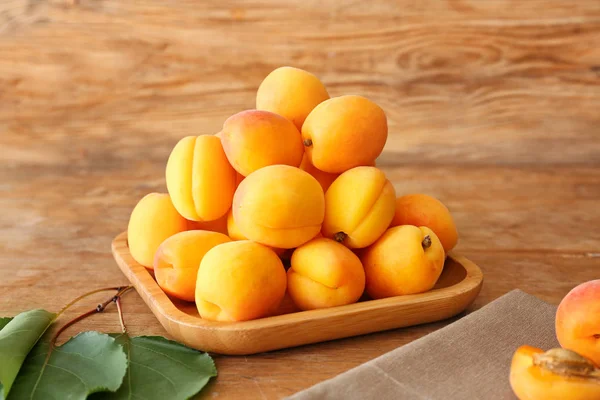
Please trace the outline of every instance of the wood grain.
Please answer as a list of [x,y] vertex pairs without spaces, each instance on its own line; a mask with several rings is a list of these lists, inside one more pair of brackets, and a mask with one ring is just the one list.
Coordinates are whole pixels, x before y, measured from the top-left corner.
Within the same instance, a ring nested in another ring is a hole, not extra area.
[[[9,315],[37,306],[55,310],[86,289],[127,283],[110,256],[110,240],[127,225],[128,214],[137,200],[150,191],[164,191],[164,165],[171,147],[184,135],[216,132],[230,114],[253,106],[255,91],[264,75],[279,65],[295,65],[320,75],[333,95],[353,93],[366,95],[382,105],[389,117],[390,137],[379,162],[400,193],[425,192],[441,198],[454,213],[461,237],[457,250],[481,266],[487,280],[471,312],[516,287],[557,304],[570,288],[583,281],[600,278],[600,132],[600,1],[532,0],[314,1],[219,0],[178,2],[114,0],[6,0],[0,3],[0,279],[0,314]],[[201,397],[242,398],[279,398],[315,384],[445,325],[436,323],[247,357],[218,357],[219,377]],[[126,320],[133,334],[166,334],[137,293],[125,296]],[[74,328],[113,331],[119,328],[113,308]],[[74,308],[70,314],[92,307],[102,296]]]

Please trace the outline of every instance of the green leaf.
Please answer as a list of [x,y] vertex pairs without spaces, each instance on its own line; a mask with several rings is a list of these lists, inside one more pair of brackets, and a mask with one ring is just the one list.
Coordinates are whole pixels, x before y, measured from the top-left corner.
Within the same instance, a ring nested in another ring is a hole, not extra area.
[[143,336],[130,338],[127,334],[117,336],[117,341],[122,344],[129,356],[129,370],[120,389],[115,393],[99,393],[90,398],[94,400],[114,400],[131,399],[160,400],[167,399],[171,400],[188,399],[199,392],[217,372],[213,360],[208,354],[200,352],[173,341],[157,336]]
[[14,381],[17,376],[22,365],[28,354],[54,320],[57,315],[44,310],[38,309],[21,313],[11,319],[7,318],[3,318],[0,327],[0,400],[4,400],[10,391]]
[[[3,317],[5,318],[0,318],[0,331],[13,319],[9,317]],[[5,398],[4,387],[1,381],[0,382],[0,400],[4,400]]]
[[55,348],[48,357],[50,345],[48,341],[42,341],[35,346],[27,358],[11,390],[8,400],[19,400],[23,399],[36,400],[63,399],[76,400],[85,400],[89,394],[105,390],[115,391],[120,387],[127,370],[127,358],[122,346],[113,338],[108,335],[97,332],[85,332],[79,334],[61,346]]
[[0,330],[2,330],[8,323],[9,322],[14,318],[11,317],[2,317],[4,318],[0,318]]

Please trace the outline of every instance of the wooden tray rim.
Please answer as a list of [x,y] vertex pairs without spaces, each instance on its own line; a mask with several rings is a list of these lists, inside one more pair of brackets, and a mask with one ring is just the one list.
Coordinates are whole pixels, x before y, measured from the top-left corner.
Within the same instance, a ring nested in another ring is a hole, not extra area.
[[[152,299],[157,312],[167,318],[170,322],[191,327],[223,331],[243,331],[279,327],[295,322],[300,318],[304,320],[314,320],[327,319],[333,316],[350,315],[372,310],[378,310],[396,307],[403,304],[413,304],[417,298],[421,302],[435,301],[448,298],[451,292],[453,297],[462,295],[483,284],[483,273],[477,265],[462,255],[451,252],[447,256],[464,267],[466,274],[463,280],[454,285],[419,294],[399,296],[375,300],[369,300],[347,305],[315,310],[303,311],[239,322],[227,322],[209,321],[187,314],[179,309],[175,305],[159,286],[147,268],[136,262],[131,256],[129,251],[123,252],[121,248],[128,248],[127,239],[127,232],[122,232],[114,238],[111,245],[112,253],[120,268],[138,291],[143,290],[149,299]],[[123,269],[120,263],[125,263],[128,267],[139,279],[139,286],[131,279]]]

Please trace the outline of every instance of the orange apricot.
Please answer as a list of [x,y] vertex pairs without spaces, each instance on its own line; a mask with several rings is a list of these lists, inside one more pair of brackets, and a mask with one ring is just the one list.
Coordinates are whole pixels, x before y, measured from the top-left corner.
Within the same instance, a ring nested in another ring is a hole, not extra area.
[[442,243],[446,254],[457,244],[458,236],[456,225],[450,212],[444,204],[435,198],[425,194],[409,194],[397,198],[396,205],[395,214],[390,227],[402,225],[427,226],[434,231]]
[[293,301],[290,296],[287,290],[283,299],[279,305],[268,315],[270,316],[274,316],[287,314],[302,311]]
[[243,176],[247,176],[251,173],[265,166],[281,164],[299,167],[304,152],[300,133],[297,128],[287,119],[272,112],[256,110],[248,110],[236,114],[228,118],[224,124],[221,136],[221,140],[228,159],[235,170]]
[[197,308],[201,317],[208,320],[221,321],[244,321],[264,317],[274,312],[282,301],[286,291],[286,274],[282,263],[278,256],[270,249],[257,243],[249,241],[235,241],[215,246],[205,254],[200,264],[198,272],[195,296]]
[[576,352],[592,360],[596,365],[600,367],[600,280],[593,280],[579,285],[570,291],[561,302],[557,310],[555,326],[558,340],[562,347]]
[[374,244],[363,251],[361,257],[366,277],[366,292],[374,299],[403,295],[422,293],[432,289],[439,278],[443,269],[445,258],[445,254],[441,243],[433,231],[426,227],[416,227],[409,224],[388,229]]
[[372,101],[360,96],[349,95],[332,98],[321,103],[313,109],[306,119],[302,127],[302,137],[309,160],[317,169],[331,173],[341,173],[349,169],[359,166],[372,165],[383,150],[388,135],[387,118],[384,111]]
[[[238,228],[234,220],[231,209],[227,215],[227,233],[230,238],[235,241],[242,240],[248,240],[248,238],[243,235]],[[284,249],[267,246],[271,248],[279,257],[287,250]]]
[[306,172],[299,169],[285,165],[273,165],[258,170],[249,175],[242,181],[235,194],[232,209],[234,222],[241,234],[251,240],[268,246],[286,249],[297,247],[315,237],[320,230],[323,221],[325,208],[323,191],[316,179]]
[[325,192],[333,182],[340,174],[334,174],[325,172],[319,170],[311,164],[306,154],[305,154],[303,158],[299,168],[307,172],[313,176],[319,182],[322,187]]
[[174,207],[168,194],[156,193],[150,193],[141,199],[134,208],[131,214],[128,225],[127,238],[130,253],[136,262],[148,268],[152,269],[154,255],[161,243],[169,237],[179,232],[185,231],[188,228],[186,219],[181,216]]
[[239,240],[248,240],[248,238],[243,235],[239,230],[239,229],[235,223],[233,216],[233,210],[230,210],[227,215],[227,231],[228,235],[231,239],[236,241]]
[[159,247],[154,258],[154,270],[157,283],[167,294],[185,301],[195,301],[195,289],[198,269],[205,254],[212,248],[219,244],[225,243],[230,241],[229,237],[221,233],[201,230],[194,230],[178,233],[166,239]]
[[276,113],[292,121],[299,130],[301,129],[305,119],[314,108],[320,103],[330,98],[324,84],[314,75],[304,70],[297,68],[286,66],[275,69],[269,74],[259,86],[256,99],[256,108],[259,110],[264,110]]
[[365,287],[365,274],[360,260],[351,250],[337,242],[326,238],[317,238],[297,248],[292,255],[291,266],[287,271],[288,281],[288,292],[296,305],[303,310],[319,309],[350,304],[356,302],[361,296]]
[[220,218],[216,220],[210,221],[195,221],[187,220],[188,226],[188,230],[204,230],[208,231],[217,232],[227,235],[228,234],[227,223],[227,213]]
[[324,237],[336,240],[351,248],[361,248],[366,247],[375,242],[387,229],[393,217],[395,206],[395,189],[382,171],[374,167],[356,167],[341,174],[329,187],[325,195],[325,215],[322,232]]
[[178,142],[170,154],[166,168],[166,183],[175,207],[180,214],[189,220],[200,221],[210,221],[218,219],[226,214],[232,203],[233,195],[235,190],[236,174],[227,159],[219,138],[211,135],[185,137]]
[[540,349],[529,346],[521,346],[516,351],[512,360],[509,379],[514,393],[521,400],[600,400],[600,369],[595,368],[589,360],[572,351],[559,348],[550,350],[546,352]]

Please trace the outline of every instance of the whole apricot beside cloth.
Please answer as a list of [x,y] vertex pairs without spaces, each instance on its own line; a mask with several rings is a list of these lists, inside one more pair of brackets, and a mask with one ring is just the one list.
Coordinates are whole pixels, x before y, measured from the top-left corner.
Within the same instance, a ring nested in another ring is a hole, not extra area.
[[600,280],[594,280],[579,285],[570,291],[561,302],[557,310],[555,325],[556,332],[558,340],[562,347],[574,351],[591,360],[598,366],[600,366]]
[[366,279],[366,292],[374,299],[411,294],[423,293],[433,288],[443,269],[445,258],[445,254],[441,243],[433,231],[426,227],[416,227],[409,224],[388,229],[374,244],[363,251],[361,258],[365,271]]
[[553,349],[546,352],[540,349],[529,346],[520,346],[513,356],[510,372],[510,384],[516,396],[521,400],[600,400],[600,371],[589,360],[574,352],[564,349]]

